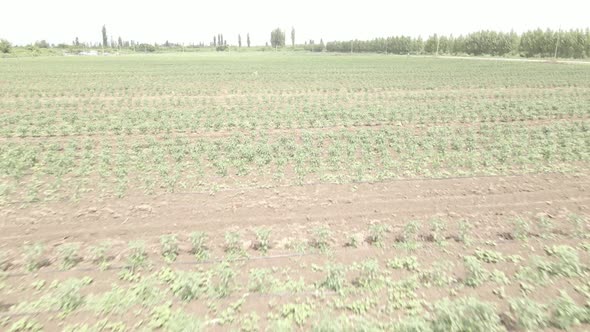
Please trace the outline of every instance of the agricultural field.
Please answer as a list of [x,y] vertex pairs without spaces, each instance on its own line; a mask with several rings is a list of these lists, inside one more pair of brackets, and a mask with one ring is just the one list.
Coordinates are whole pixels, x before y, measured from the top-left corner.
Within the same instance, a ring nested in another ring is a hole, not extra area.
[[590,66],[582,64],[504,62],[374,55],[254,54],[250,53],[99,57],[61,57],[0,60],[0,330],[13,331],[382,331],[584,331],[590,328]]

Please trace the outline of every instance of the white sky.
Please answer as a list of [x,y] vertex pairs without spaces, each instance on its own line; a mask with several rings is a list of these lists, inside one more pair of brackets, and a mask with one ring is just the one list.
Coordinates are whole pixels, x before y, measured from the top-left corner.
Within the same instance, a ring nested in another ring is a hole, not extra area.
[[356,1],[336,0],[250,0],[246,1],[214,0],[169,0],[165,1],[111,0],[88,1],[82,0],[5,0],[1,5],[0,36],[16,44],[24,44],[44,39],[51,43],[71,42],[77,35],[81,42],[99,42],[101,38],[101,27],[105,23],[109,37],[153,43],[168,41],[184,43],[210,42],[215,34],[222,33],[229,44],[237,44],[237,35],[241,32],[244,45],[246,33],[250,33],[252,43],[262,45],[269,40],[270,32],[275,26],[287,30],[287,43],[290,43],[290,28],[295,26],[297,43],[312,39],[319,41],[362,39],[393,35],[427,36],[435,32],[458,35],[482,29],[491,29],[505,31],[512,29],[518,32],[539,27],[556,29],[583,28],[590,27],[590,0],[563,0],[557,1],[535,0],[410,0],[403,1],[371,0]]

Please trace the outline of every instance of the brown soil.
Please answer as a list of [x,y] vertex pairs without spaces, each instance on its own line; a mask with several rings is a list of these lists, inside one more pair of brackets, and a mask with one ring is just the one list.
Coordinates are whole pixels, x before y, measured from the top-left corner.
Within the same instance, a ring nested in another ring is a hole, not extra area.
[[[454,261],[459,263],[451,270],[459,285],[465,273],[461,264],[463,255],[473,254],[473,249],[494,242],[494,249],[506,256],[520,255],[525,263],[484,264],[490,271],[496,268],[511,276],[521,265],[525,265],[534,252],[543,253],[543,247],[554,244],[567,244],[575,247],[579,242],[565,221],[570,214],[587,215],[590,212],[589,174],[556,174],[556,173],[450,179],[402,180],[377,183],[305,185],[305,186],[228,190],[214,193],[174,193],[160,196],[128,195],[126,198],[36,205],[5,208],[0,213],[0,248],[9,254],[13,264],[8,271],[8,284],[25,286],[16,288],[0,302],[0,315],[12,305],[40,297],[26,288],[40,278],[47,281],[89,276],[93,278],[93,293],[110,290],[111,285],[119,282],[117,272],[124,266],[128,241],[145,240],[154,266],[152,271],[166,265],[159,256],[159,237],[164,234],[177,233],[181,242],[181,254],[174,266],[175,269],[194,269],[195,260],[188,252],[187,236],[191,231],[206,231],[213,259],[223,256],[224,235],[227,231],[238,231],[250,257],[238,263],[238,269],[281,267],[293,271],[293,278],[303,277],[308,285],[322,281],[326,273],[308,268],[313,265],[324,266],[328,261],[348,265],[376,258],[383,269],[389,259],[408,255],[416,256],[422,269],[428,269],[437,262]],[[22,245],[32,242],[42,242],[51,251],[62,243],[81,243],[81,256],[87,248],[108,239],[113,245],[114,255],[111,270],[100,271],[91,262],[84,261],[71,271],[59,271],[56,253],[49,254],[50,266],[41,268],[38,274],[23,273]],[[286,303],[301,301],[312,294],[251,294],[241,311],[260,313],[264,327],[266,311]],[[561,224],[550,239],[541,239],[540,231],[533,226],[527,235],[530,238],[524,243],[514,238],[514,220],[518,217],[533,220],[541,215]],[[385,250],[363,242],[357,249],[343,246],[351,234],[368,235],[368,225],[377,222],[391,226]],[[307,243],[312,236],[310,231],[321,224],[329,226],[331,254],[299,253],[293,249],[293,243]],[[412,220],[420,222],[419,249],[409,254],[403,249],[391,249],[391,244],[402,235],[403,227]],[[477,288],[456,287],[454,296],[477,296],[480,300],[496,302],[500,312],[508,312],[507,301],[501,301],[494,292],[498,289],[490,283]],[[254,231],[258,226],[271,229],[272,248],[266,257],[250,248],[255,239]],[[430,221],[436,217],[447,221],[444,236],[449,243],[441,250],[429,237]],[[572,287],[566,283],[555,284],[549,289],[538,289],[529,296],[544,303],[559,295],[558,289]],[[468,247],[458,241],[459,223],[464,220],[471,225],[474,244]],[[204,302],[176,303],[175,305],[200,317],[207,315],[208,309]],[[421,296],[431,302],[449,296],[449,289],[429,288],[420,291]],[[90,312],[78,312],[67,318],[68,323],[95,323],[100,319]],[[36,319],[43,321],[45,330],[60,330],[60,325],[51,320],[52,313],[35,314]],[[140,320],[127,314],[109,315],[111,321],[124,321],[131,326]],[[505,287],[506,296],[516,297],[521,291],[518,281]],[[240,299],[239,293],[217,302],[220,309]],[[246,272],[238,281],[244,288],[248,281]],[[396,275],[400,279],[408,277],[411,273],[402,270]],[[570,294],[579,304],[585,300],[572,291]],[[212,330],[222,330],[228,326],[212,326]],[[333,297],[329,293],[324,300],[329,301]]]

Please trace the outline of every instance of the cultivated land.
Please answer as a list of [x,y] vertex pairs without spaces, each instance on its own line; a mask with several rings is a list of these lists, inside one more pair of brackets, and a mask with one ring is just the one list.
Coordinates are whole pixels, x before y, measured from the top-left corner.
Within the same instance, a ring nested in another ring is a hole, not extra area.
[[236,330],[252,331],[335,330],[450,331],[554,330],[587,330],[590,326],[590,177],[590,65],[505,62],[387,56],[346,56],[265,54],[180,55],[6,59],[0,61],[0,272],[0,329],[13,331]]

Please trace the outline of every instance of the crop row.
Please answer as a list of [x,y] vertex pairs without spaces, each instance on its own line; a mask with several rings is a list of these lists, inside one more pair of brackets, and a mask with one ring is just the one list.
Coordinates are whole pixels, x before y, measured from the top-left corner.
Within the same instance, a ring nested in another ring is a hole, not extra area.
[[414,90],[419,89],[457,88],[572,87],[588,87],[588,68],[584,66],[555,66],[543,64],[497,63],[484,61],[472,63],[460,60],[409,58],[404,57],[362,56],[346,58],[336,57],[291,56],[287,59],[280,56],[269,56],[263,59],[254,56],[228,57],[179,57],[155,56],[141,61],[134,57],[125,57],[102,59],[32,59],[3,61],[0,65],[5,80],[12,82],[3,86],[0,97],[25,96],[29,98],[67,96],[125,96],[134,95],[167,96],[173,94],[188,96],[250,93],[278,94],[282,91],[337,91],[343,88],[349,91],[360,91],[377,88]]
[[115,141],[103,141],[90,138],[79,140],[73,138],[66,142],[8,142],[0,146],[0,176],[4,179],[1,192],[2,201],[17,199],[35,200],[77,196],[86,191],[119,196],[124,195],[129,187],[140,188],[146,192],[208,190],[222,186],[249,186],[330,182],[370,181],[414,177],[440,177],[462,175],[507,174],[515,172],[535,172],[569,170],[581,167],[590,160],[590,132],[586,121],[525,127],[511,124],[495,124],[490,126],[449,128],[445,126],[428,128],[417,132],[406,128],[386,127],[375,130],[342,130],[323,132],[288,133],[270,136],[263,132],[251,135],[237,134],[227,137],[176,137],[162,138],[148,137],[143,140],[126,140],[124,136]]
[[109,134],[119,135],[134,134],[151,134],[184,132],[189,133],[240,130],[264,130],[269,129],[367,126],[387,124],[414,124],[435,125],[452,123],[505,122],[556,119],[586,119],[590,114],[587,105],[590,101],[582,98],[572,99],[558,99],[530,101],[481,101],[470,103],[439,103],[435,106],[431,104],[401,103],[386,103],[387,107],[375,101],[365,107],[356,106],[339,107],[338,105],[316,104],[305,105],[298,111],[290,107],[253,109],[234,106],[210,106],[206,105],[192,109],[182,109],[162,107],[139,107],[127,108],[123,106],[116,112],[101,110],[43,110],[0,113],[0,136],[9,137],[34,137]]

